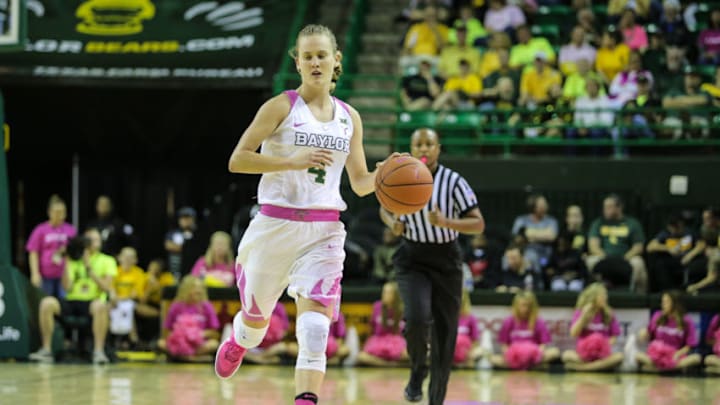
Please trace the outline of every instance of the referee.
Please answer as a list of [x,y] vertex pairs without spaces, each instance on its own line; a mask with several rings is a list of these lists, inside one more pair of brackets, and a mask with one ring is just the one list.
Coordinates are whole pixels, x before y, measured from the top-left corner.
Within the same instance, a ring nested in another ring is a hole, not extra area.
[[[410,380],[404,391],[405,399],[412,402],[422,401],[422,384],[429,371],[431,375],[428,397],[430,405],[439,405],[443,403],[446,393],[455,347],[461,301],[463,274],[461,268],[461,250],[457,240],[459,233],[474,234],[482,233],[485,225],[474,192],[460,175],[438,163],[440,147],[438,134],[433,129],[421,128],[413,133],[411,139],[411,154],[425,163],[434,176],[433,194],[427,206],[417,213],[398,217],[381,208],[380,213],[382,220],[397,235],[403,235],[402,243],[392,259],[396,269],[396,277],[404,306],[405,327],[404,332],[411,364]],[[430,357],[428,366],[428,343],[430,343]]]

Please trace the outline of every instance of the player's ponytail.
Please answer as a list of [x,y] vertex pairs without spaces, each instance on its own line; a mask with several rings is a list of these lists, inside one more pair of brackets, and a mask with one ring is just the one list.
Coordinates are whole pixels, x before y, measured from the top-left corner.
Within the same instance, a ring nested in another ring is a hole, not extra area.
[[342,54],[339,50],[337,51],[340,55],[340,60],[337,65],[335,65],[333,73],[332,81],[330,89],[330,93],[333,93],[336,87],[338,81],[343,72],[342,61],[343,54],[342,56]]

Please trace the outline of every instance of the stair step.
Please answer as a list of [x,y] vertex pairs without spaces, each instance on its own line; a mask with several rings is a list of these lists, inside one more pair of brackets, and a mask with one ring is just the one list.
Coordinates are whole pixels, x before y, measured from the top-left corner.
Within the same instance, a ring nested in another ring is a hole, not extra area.
[[397,119],[397,114],[391,113],[378,113],[364,112],[361,106],[359,109],[358,109],[361,115],[364,122],[383,123],[383,124],[394,125]]
[[352,105],[359,109],[363,106],[372,107],[383,107],[394,108],[396,104],[395,98],[391,97],[364,97],[352,96],[348,98],[348,102]]

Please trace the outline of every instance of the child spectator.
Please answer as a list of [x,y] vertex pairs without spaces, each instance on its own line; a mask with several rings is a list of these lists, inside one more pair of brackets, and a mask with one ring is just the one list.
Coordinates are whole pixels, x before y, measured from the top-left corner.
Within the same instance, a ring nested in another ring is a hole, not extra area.
[[374,303],[371,319],[371,333],[358,357],[358,364],[374,366],[393,366],[398,365],[400,360],[407,359],[406,343],[402,333],[403,326],[402,321],[403,312],[401,299],[396,282],[388,282],[383,285],[381,300]]
[[516,293],[512,303],[512,315],[504,320],[498,336],[502,354],[491,356],[491,362],[495,368],[526,369],[535,367],[543,363],[548,363],[560,357],[559,349],[545,346],[551,342],[551,336],[543,319],[538,316],[539,306],[534,294],[528,291]]
[[458,323],[458,331],[456,341],[454,356],[454,364],[456,367],[474,369],[479,359],[482,357],[483,353],[479,343],[480,335],[480,331],[478,327],[478,320],[471,313],[472,308],[469,291],[463,291],[460,317]]
[[280,364],[282,360],[281,356],[288,354],[288,345],[282,341],[286,336],[289,329],[289,321],[287,313],[284,306],[281,302],[277,302],[271,316],[267,332],[261,343],[258,347],[249,350],[246,354],[244,359],[251,363],[267,365],[274,364]]
[[662,294],[661,310],[655,312],[646,330],[642,330],[639,334],[639,339],[644,341],[649,339],[650,343],[646,353],[637,353],[636,359],[643,371],[663,371],[681,369],[699,365],[701,361],[700,355],[695,353],[689,354],[691,349],[698,344],[698,336],[693,321],[686,315],[680,292],[672,291]]
[[712,353],[705,357],[705,369],[707,373],[716,374],[720,374],[720,314],[716,314],[711,320],[706,331],[705,339],[708,346],[712,347]]
[[579,292],[583,289],[587,275],[585,264],[583,260],[581,251],[572,248],[572,238],[570,234],[564,233],[558,237],[550,262],[545,270],[546,283],[549,285],[552,291],[575,291]]
[[42,289],[45,294],[61,299],[64,295],[61,280],[65,267],[65,248],[69,240],[77,235],[77,230],[70,224],[65,222],[67,211],[65,203],[59,196],[53,195],[49,200],[47,209],[48,221],[37,225],[31,233],[26,245],[26,249],[29,254],[29,262],[31,283],[36,287]]
[[612,347],[616,338],[620,333],[620,327],[611,307],[608,305],[606,288],[601,283],[594,283],[589,286],[579,295],[571,324],[570,335],[578,340],[576,350],[568,350],[563,353],[562,358],[566,369],[581,371],[597,371],[614,369],[622,363],[624,358],[623,353],[612,353]]
[[178,288],[177,295],[170,307],[163,323],[164,333],[168,338],[158,340],[158,348],[179,360],[194,362],[201,362],[210,361],[218,346],[219,335],[218,330],[220,326],[217,315],[212,305],[208,300],[206,287],[200,279],[189,274],[183,278]]
[[191,274],[201,279],[209,287],[232,287],[235,283],[235,263],[234,256],[231,245],[232,241],[230,235],[221,231],[212,234],[206,253],[195,262]]
[[712,64],[716,65],[720,64],[720,8],[714,8],[710,14],[707,28],[701,31],[698,37],[698,45],[700,53],[699,63],[704,64]]
[[113,307],[110,312],[111,328],[113,332],[113,324],[118,325],[121,330],[123,328],[122,324],[130,321],[129,341],[135,346],[138,342],[138,334],[137,327],[133,319],[135,310],[136,303],[143,297],[145,288],[146,277],[145,272],[141,268],[137,266],[137,253],[135,249],[131,247],[125,247],[120,250],[118,257],[117,275],[113,280],[113,285],[115,292],[115,297],[112,303]]

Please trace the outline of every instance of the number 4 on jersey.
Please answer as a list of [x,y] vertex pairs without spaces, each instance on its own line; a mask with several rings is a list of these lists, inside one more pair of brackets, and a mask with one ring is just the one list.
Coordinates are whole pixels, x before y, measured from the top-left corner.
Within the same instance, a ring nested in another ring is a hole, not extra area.
[[308,172],[314,175],[315,175],[315,182],[320,184],[324,184],[325,182],[326,171],[323,169],[319,169],[313,167],[308,169]]

